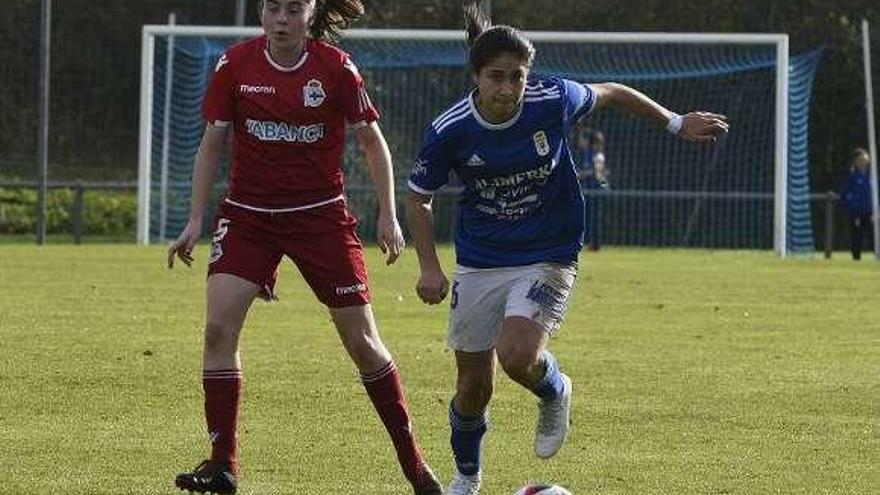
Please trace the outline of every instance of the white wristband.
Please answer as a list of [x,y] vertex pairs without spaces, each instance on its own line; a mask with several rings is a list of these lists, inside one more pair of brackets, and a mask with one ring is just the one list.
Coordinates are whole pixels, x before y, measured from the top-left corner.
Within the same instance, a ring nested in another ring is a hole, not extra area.
[[666,130],[673,134],[678,134],[682,127],[683,123],[683,119],[681,115],[675,113],[671,113],[669,120],[666,126]]

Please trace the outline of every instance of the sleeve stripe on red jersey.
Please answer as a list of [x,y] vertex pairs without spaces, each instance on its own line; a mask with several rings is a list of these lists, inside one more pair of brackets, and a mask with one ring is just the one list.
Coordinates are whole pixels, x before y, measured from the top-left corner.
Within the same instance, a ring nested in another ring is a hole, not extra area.
[[361,113],[365,113],[372,109],[373,109],[373,105],[367,92],[365,88],[361,87],[358,92],[359,106]]

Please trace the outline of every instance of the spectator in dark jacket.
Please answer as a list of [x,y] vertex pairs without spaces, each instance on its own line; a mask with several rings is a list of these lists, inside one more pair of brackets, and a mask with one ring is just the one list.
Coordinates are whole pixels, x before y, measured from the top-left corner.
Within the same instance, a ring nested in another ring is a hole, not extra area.
[[865,236],[872,237],[872,208],[870,178],[868,168],[870,161],[869,153],[863,148],[856,148],[851,155],[849,174],[842,184],[840,190],[841,201],[849,216],[851,239],[850,247],[853,259],[858,261],[861,257],[862,243]]
[[585,191],[595,190],[610,190],[608,179],[609,174],[605,159],[605,138],[602,132],[577,125],[575,138],[571,142],[576,143],[577,147],[573,155],[577,170],[578,179],[585,194],[585,204],[587,224],[587,229],[585,240],[587,250],[596,251],[600,249],[602,226],[602,215],[603,199],[601,195],[590,194]]

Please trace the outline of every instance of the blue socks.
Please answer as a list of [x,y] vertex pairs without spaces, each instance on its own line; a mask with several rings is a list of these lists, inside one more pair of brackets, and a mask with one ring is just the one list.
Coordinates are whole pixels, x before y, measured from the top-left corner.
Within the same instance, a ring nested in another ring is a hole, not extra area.
[[482,439],[488,428],[488,418],[486,413],[475,416],[464,416],[457,412],[451,402],[449,412],[449,418],[451,429],[451,444],[457,468],[460,473],[470,476],[477,474],[480,470]]
[[[459,472],[465,475],[472,476],[480,472],[482,440],[488,429],[489,423],[487,413],[474,416],[465,416],[455,410],[454,403],[450,403],[449,412],[449,420],[451,428],[451,444],[457,468]],[[555,357],[548,351],[544,351],[541,358],[545,373],[542,379],[532,391],[536,395],[543,400],[554,400],[563,394],[565,385]]]
[[541,360],[545,368],[545,375],[532,391],[536,395],[543,400],[552,400],[561,396],[564,390],[564,382],[555,357],[550,352],[545,350],[542,355]]

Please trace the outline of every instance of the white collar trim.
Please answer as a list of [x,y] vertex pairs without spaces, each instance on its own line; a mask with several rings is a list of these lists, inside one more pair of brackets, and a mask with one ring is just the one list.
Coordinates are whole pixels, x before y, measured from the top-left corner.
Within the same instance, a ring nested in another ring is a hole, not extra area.
[[475,100],[476,90],[473,90],[468,99],[470,109],[476,120],[484,127],[490,130],[501,130],[509,128],[517,122],[522,112],[523,104],[521,103],[512,117],[506,121],[497,124],[488,122],[483,118],[478,109]]
[[305,43],[303,48],[303,52],[301,55],[299,60],[292,66],[284,66],[275,61],[272,57],[269,51],[267,41],[267,47],[263,51],[267,61],[271,66],[280,71],[285,72],[292,72],[300,68],[305,62],[308,56],[308,52],[305,48]]

